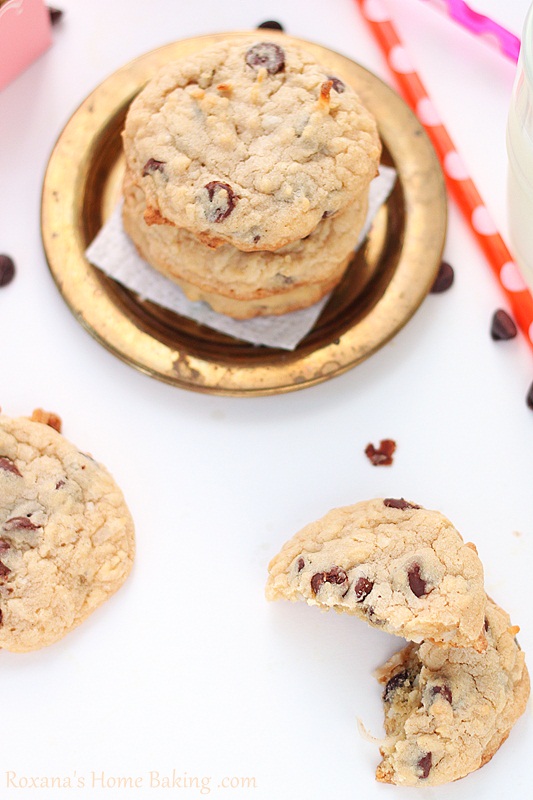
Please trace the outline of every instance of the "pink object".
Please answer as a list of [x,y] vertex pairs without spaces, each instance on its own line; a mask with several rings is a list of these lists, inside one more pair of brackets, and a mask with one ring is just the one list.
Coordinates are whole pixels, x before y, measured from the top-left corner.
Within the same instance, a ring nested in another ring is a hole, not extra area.
[[51,25],[49,11],[42,0],[10,0],[0,7],[0,90],[28,66],[51,45]]
[[516,62],[518,58],[520,47],[520,39],[515,35],[490,18],[473,10],[464,0],[423,0],[442,9],[456,22],[476,35],[485,36],[498,46],[502,53]]

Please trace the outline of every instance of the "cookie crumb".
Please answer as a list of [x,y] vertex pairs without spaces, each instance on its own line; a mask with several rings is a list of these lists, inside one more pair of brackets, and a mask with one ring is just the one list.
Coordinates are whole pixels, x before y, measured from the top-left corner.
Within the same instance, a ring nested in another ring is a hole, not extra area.
[[31,421],[48,425],[59,433],[61,433],[62,421],[60,417],[52,412],[48,412],[39,408],[34,410],[31,417]]
[[380,440],[379,448],[375,448],[373,444],[369,443],[365,449],[365,454],[374,466],[387,466],[393,464],[393,455],[396,449],[396,442],[391,439]]

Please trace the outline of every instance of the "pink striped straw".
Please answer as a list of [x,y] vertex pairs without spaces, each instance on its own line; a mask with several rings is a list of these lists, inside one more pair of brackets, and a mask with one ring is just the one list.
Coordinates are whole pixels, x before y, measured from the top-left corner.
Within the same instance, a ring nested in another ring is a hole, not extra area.
[[520,48],[520,39],[515,35],[491,18],[475,11],[463,0],[423,0],[447,13],[451,19],[475,35],[482,37],[499,48],[502,53],[515,62],[518,60]]

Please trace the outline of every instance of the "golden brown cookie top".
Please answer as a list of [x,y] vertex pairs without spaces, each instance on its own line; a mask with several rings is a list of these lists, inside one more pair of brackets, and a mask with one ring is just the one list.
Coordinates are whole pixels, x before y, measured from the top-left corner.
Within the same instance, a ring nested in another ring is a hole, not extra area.
[[324,217],[342,210],[367,189],[377,170],[381,148],[375,121],[349,86],[321,66],[312,56],[281,38],[275,42],[258,38],[247,40],[233,39],[165,66],[130,105],[123,138],[128,168],[145,193],[148,207],[147,222],[158,224],[170,223],[190,231],[213,247],[225,241],[243,250],[274,250],[308,235]]

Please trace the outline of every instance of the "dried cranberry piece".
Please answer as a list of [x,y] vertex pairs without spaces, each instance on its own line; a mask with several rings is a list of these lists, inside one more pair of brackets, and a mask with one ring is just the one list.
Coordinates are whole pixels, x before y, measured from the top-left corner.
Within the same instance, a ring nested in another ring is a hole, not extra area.
[[6,552],[6,551],[10,549],[10,543],[2,539],[0,539],[0,553]]
[[298,570],[297,568],[298,573],[304,568],[305,564],[304,558],[300,557],[297,563]]
[[433,686],[431,692],[433,696],[439,694],[452,705],[452,693],[450,688],[446,685]]
[[452,285],[454,281],[454,271],[452,266],[448,262],[443,261],[440,266],[434,282],[430,290],[430,293],[441,293],[447,291]]
[[0,579],[2,579],[6,577],[11,571],[9,568],[0,561]]
[[285,66],[285,54],[282,48],[278,45],[271,42],[263,42],[253,45],[247,52],[245,58],[247,64],[254,69],[265,68],[269,74],[274,75],[284,70]]
[[515,338],[517,334],[517,327],[513,320],[505,310],[499,309],[493,313],[490,332],[492,340],[509,340]]
[[257,26],[258,29],[270,29],[282,31],[284,30],[283,26],[277,21],[273,20],[269,20],[262,23]]
[[0,457],[0,468],[17,476],[22,477],[20,472],[12,460],[6,457]]
[[346,87],[343,81],[338,78],[334,76],[328,76],[328,80],[332,82],[332,88],[338,93],[342,93],[345,91]]
[[372,590],[374,583],[365,577],[360,577],[357,581],[354,586],[354,591],[356,598],[357,602],[361,602],[369,595]]
[[485,616],[484,623],[484,628],[485,632],[488,632],[489,628],[489,623],[487,618]]
[[37,530],[40,526],[35,525],[28,517],[14,517],[5,521],[3,526],[4,530],[8,531],[25,530]]
[[3,624],[3,613],[1,609],[0,610],[0,628]]
[[150,158],[146,163],[143,168],[142,175],[144,177],[158,171],[163,174],[166,162],[155,160],[157,159]]
[[204,188],[207,190],[210,203],[212,204],[207,215],[210,222],[217,223],[221,222],[229,216],[235,207],[237,197],[230,186],[225,183],[217,181],[211,181]]
[[421,577],[420,570],[420,566],[418,563],[414,563],[408,570],[408,578],[410,589],[416,597],[420,597],[426,594],[426,581]]
[[3,287],[9,284],[13,280],[15,273],[15,265],[13,260],[11,257],[4,254],[0,254],[0,287]]
[[428,752],[417,761],[417,767],[420,771],[419,776],[422,779],[427,779],[432,766],[432,753]]
[[385,506],[401,510],[412,509],[420,509],[420,506],[409,502],[402,498],[397,499],[395,498],[387,498],[383,501]]
[[396,441],[389,439],[385,439],[380,442],[379,448],[375,448],[373,444],[368,444],[364,452],[374,466],[386,465],[390,465],[394,462],[392,456],[396,449]]

